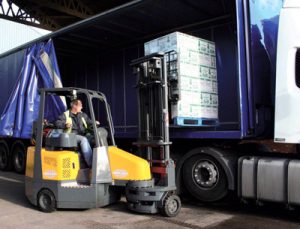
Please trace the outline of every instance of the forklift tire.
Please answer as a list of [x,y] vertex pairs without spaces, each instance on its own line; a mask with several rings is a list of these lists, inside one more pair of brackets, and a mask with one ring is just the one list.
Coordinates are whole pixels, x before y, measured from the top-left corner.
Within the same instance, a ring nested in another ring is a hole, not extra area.
[[39,210],[46,213],[50,213],[55,211],[56,209],[56,202],[54,194],[49,190],[47,189],[43,189],[38,193],[38,197],[37,201]]
[[11,168],[11,160],[9,152],[9,148],[7,142],[4,140],[0,140],[0,170],[4,171],[12,169]]
[[181,202],[180,198],[176,195],[168,195],[163,202],[163,205],[161,209],[161,212],[164,216],[169,217],[174,217],[178,215],[181,209]]
[[14,143],[12,147],[12,158],[13,166],[15,171],[20,174],[24,174],[26,165],[26,148],[24,144],[20,141],[18,141]]
[[227,177],[224,170],[220,164],[212,157],[208,155],[204,154],[199,154],[189,158],[184,164],[183,169],[183,177],[184,183],[186,188],[192,196],[199,200],[203,202],[213,202],[218,201],[224,198],[228,193]]

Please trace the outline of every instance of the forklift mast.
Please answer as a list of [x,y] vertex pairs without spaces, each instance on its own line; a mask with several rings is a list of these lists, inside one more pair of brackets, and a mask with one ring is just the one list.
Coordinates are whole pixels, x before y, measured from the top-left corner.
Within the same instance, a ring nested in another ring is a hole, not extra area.
[[132,64],[134,71],[137,76],[138,102],[139,132],[138,141],[133,144],[138,146],[140,155],[147,159],[151,166],[151,170],[153,174],[160,174],[158,177],[157,183],[163,183],[167,185],[175,186],[173,175],[169,174],[168,167],[174,163],[170,158],[170,147],[171,143],[169,137],[169,123],[168,100],[168,88],[167,65],[164,53],[155,53],[133,61]]
[[181,199],[176,195],[175,172],[175,165],[173,161],[170,157],[170,147],[171,143],[169,137],[169,120],[168,103],[169,99],[168,94],[169,87],[168,83],[167,66],[165,55],[164,53],[156,53],[132,61],[132,65],[137,78],[138,100],[139,132],[138,140],[134,143],[139,149],[140,156],[148,160],[152,175],[152,180],[141,182],[129,182],[126,187],[126,195],[129,209],[139,212],[150,213],[155,213],[160,211],[167,216],[175,216],[180,212],[181,206]]

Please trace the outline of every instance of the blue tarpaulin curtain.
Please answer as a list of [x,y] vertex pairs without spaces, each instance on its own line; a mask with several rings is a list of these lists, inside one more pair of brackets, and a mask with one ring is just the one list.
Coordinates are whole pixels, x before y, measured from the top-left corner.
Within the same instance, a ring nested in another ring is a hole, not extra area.
[[[4,110],[1,116],[0,123],[0,136],[9,136],[17,138],[30,138],[31,134],[33,121],[38,118],[39,102],[38,88],[45,88],[62,87],[61,79],[56,57],[53,41],[50,40],[45,43],[43,42],[36,44],[26,50],[25,58],[20,75],[16,82],[14,89],[11,94]],[[62,112],[66,110],[66,106],[65,99],[57,96],[49,96],[46,98],[45,111],[45,120],[54,121]]]

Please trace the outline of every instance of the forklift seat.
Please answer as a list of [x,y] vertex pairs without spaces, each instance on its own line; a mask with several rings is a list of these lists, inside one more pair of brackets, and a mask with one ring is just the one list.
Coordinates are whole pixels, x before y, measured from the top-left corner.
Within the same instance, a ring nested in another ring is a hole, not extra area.
[[61,148],[77,148],[76,134],[74,133],[64,133],[63,130],[59,129],[53,129],[48,132],[48,133],[45,140],[45,147],[48,149],[53,150]]

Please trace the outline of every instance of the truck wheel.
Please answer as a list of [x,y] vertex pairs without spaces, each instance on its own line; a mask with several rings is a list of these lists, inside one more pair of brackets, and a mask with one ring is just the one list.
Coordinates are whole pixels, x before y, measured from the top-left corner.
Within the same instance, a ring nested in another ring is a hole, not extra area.
[[170,195],[166,197],[163,203],[163,205],[161,209],[162,214],[165,216],[170,217],[174,217],[178,215],[181,209],[181,202],[180,198],[176,195]]
[[18,141],[14,143],[12,147],[12,158],[14,170],[18,173],[23,174],[25,170],[26,164],[26,148],[22,141]]
[[10,158],[9,149],[8,145],[5,140],[0,140],[0,170],[7,170],[11,169],[11,162]]
[[219,163],[212,157],[204,154],[200,154],[194,156],[190,158],[184,163],[183,170],[183,178],[185,185],[186,189],[197,199],[204,202],[212,202],[217,201],[221,199],[226,196],[228,192],[227,183],[227,178],[225,173],[223,169]]
[[38,194],[38,200],[37,198],[38,204],[38,208],[43,212],[50,213],[56,210],[56,202],[54,194],[49,190],[47,189],[42,189]]

